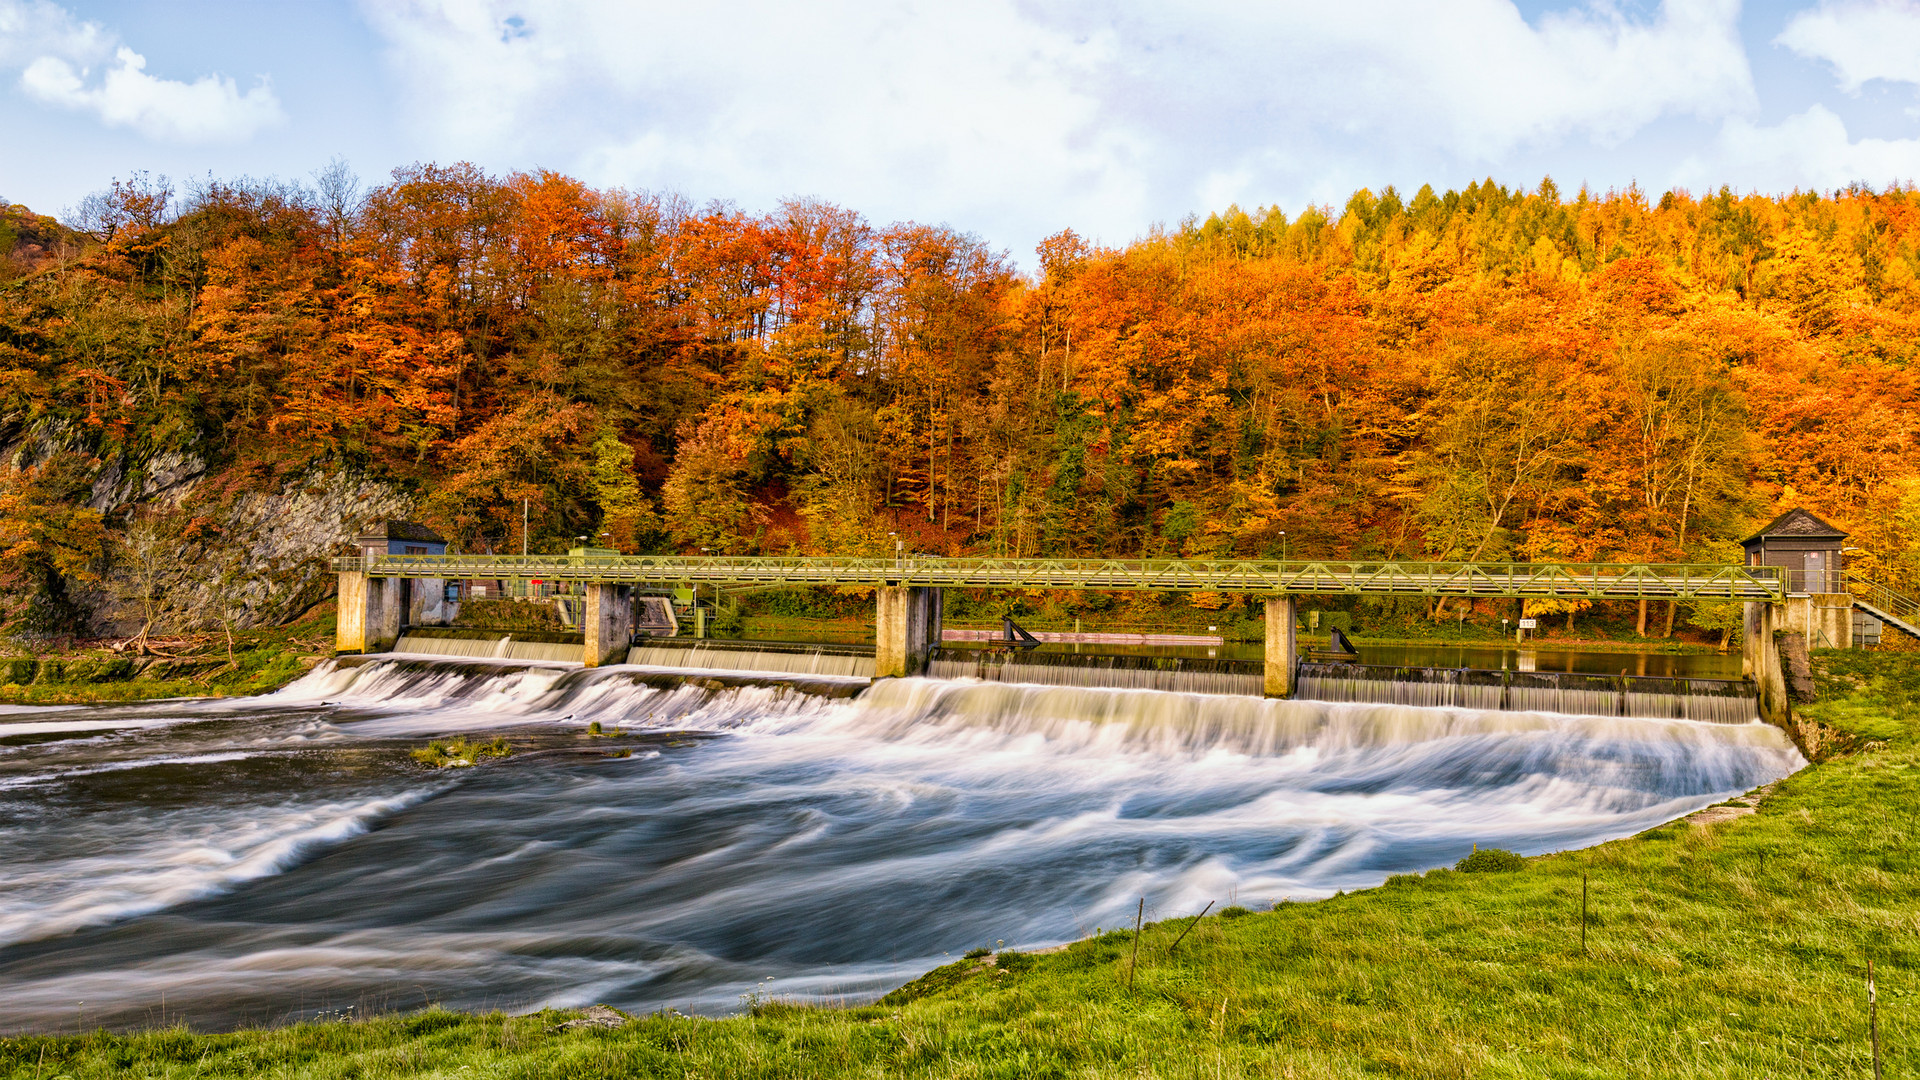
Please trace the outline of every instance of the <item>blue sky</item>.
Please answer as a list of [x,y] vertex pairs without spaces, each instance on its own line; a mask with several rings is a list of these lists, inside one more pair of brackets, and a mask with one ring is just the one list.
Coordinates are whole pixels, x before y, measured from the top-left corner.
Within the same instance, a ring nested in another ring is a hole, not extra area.
[[940,222],[977,234],[1026,263],[1037,239],[1066,226],[1111,244],[1224,205],[1340,203],[1356,187],[1455,187],[1484,176],[1530,187],[1549,174],[1562,187],[1780,191],[1920,179],[1920,4],[1830,0],[1739,4],[1736,0],[1564,3],[1498,0],[1350,0],[1316,3],[967,1],[766,3],[518,2],[471,0],[132,2],[0,0],[0,196],[52,214],[135,169],[174,177],[306,176],[338,154],[371,183],[406,162],[469,160],[496,171],[551,167],[600,185],[659,190],[765,210],[786,196],[815,196],[858,209],[874,220]]

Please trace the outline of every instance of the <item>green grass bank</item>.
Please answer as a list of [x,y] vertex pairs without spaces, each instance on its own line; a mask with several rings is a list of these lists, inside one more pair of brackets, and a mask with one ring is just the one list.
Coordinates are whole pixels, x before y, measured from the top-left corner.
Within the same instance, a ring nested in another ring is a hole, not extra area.
[[230,659],[225,640],[217,635],[158,640],[145,651],[131,647],[118,650],[103,642],[41,653],[0,645],[0,704],[41,705],[94,704],[183,697],[240,696],[270,692],[301,676],[332,652],[336,620],[330,601],[287,626],[237,632]]
[[[1132,935],[1111,931],[1048,955],[958,959],[869,1007],[819,1008],[759,999],[724,1021],[659,1015],[567,1027],[580,1013],[463,1015],[441,1010],[208,1035],[176,1027],[124,1035],[105,1032],[0,1039],[0,1076],[51,1080],[102,1076],[368,1078],[408,1076],[575,1077],[1839,1077],[1872,1075],[1865,979],[1867,959],[1875,963],[1885,1076],[1910,1076],[1920,1064],[1920,890],[1914,882],[1920,826],[1920,661],[1912,654],[1831,653],[1819,657],[1822,701],[1803,710],[1803,736],[1818,760],[1748,808],[1732,807],[1593,848],[1530,859],[1516,872],[1465,873],[1444,869],[1395,877],[1379,888],[1265,912],[1215,911],[1172,948],[1188,920],[1170,917],[1145,928],[1134,967]],[[1580,943],[1582,875],[1590,892],[1586,948]]]

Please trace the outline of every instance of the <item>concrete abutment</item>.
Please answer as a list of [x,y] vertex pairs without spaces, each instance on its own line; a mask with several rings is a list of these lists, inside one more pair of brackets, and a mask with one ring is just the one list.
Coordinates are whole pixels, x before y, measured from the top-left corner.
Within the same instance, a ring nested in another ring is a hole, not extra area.
[[336,632],[336,651],[342,653],[372,653],[390,651],[398,639],[406,612],[406,591],[403,579],[372,576],[363,571],[341,571],[339,575]]
[[1785,725],[1789,717],[1789,704],[1776,633],[1787,628],[1783,605],[1750,601],[1743,604],[1743,635],[1742,674],[1756,684],[1758,711],[1761,719],[1772,724]]
[[1297,666],[1297,602],[1292,595],[1268,598],[1265,603],[1265,634],[1264,695],[1270,698],[1290,698],[1294,695]]
[[876,588],[875,659],[875,678],[921,675],[926,670],[930,652],[941,641],[943,592],[940,588],[883,585]]
[[587,584],[585,588],[585,610],[583,619],[584,643],[582,661],[585,667],[595,667],[624,661],[632,641],[632,586],[613,584]]

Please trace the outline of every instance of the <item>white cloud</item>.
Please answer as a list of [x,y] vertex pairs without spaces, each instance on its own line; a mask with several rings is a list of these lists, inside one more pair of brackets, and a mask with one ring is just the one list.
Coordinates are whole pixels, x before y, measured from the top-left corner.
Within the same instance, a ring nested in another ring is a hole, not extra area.
[[1825,61],[1833,67],[1843,90],[1857,94],[1865,82],[1876,79],[1920,84],[1920,7],[1910,3],[1862,2],[1858,0],[1826,0],[1815,9],[1796,14],[1776,40],[1804,57]]
[[362,0],[362,14],[388,44],[390,68],[406,87],[406,111],[429,156],[541,162],[604,183],[665,187],[762,206],[784,194],[816,194],[875,214],[950,220],[1028,242],[1069,223],[1113,243],[1224,197],[1297,203],[1337,185],[1382,183],[1385,174],[1495,167],[1515,151],[1575,138],[1613,146],[1664,115],[1717,119],[1753,112],[1756,96],[1737,28],[1738,0],[1669,0],[1650,18],[1629,18],[1605,0],[1529,24],[1507,0],[1234,3],[1033,5],[1020,0],[690,4],[573,0],[528,7],[506,0]]
[[264,78],[243,93],[229,76],[208,74],[190,83],[156,77],[146,72],[146,58],[119,44],[97,23],[80,21],[61,8],[44,0],[0,0],[0,67],[22,67],[19,85],[29,97],[44,104],[92,113],[110,126],[125,127],[156,141],[198,143],[241,141],[286,119],[278,100]]
[[1730,119],[1710,146],[1682,162],[1675,173],[1678,184],[1700,190],[1712,189],[1737,177],[1736,188],[1781,192],[1789,190],[1833,190],[1857,181],[1878,188],[1894,182],[1911,183],[1920,178],[1920,139],[1850,139],[1844,120],[1818,103],[1774,125],[1761,126],[1744,119]]
[[597,182],[670,188],[762,206],[784,195],[819,195],[874,214],[985,224],[1014,203],[1048,201],[1069,188],[1082,203],[1076,218],[1137,222],[1146,211],[1138,176],[1122,164],[1146,152],[1131,131],[1104,124],[1101,103],[1083,86],[1114,49],[1102,34],[1079,38],[1032,23],[1011,0],[906,3],[878,9],[864,3],[643,5],[578,1],[525,10],[509,3],[447,1],[397,5],[368,1],[364,15],[389,42],[391,69],[409,88],[413,127],[431,155],[532,161],[578,172]]
[[47,0],[0,0],[0,67],[20,67],[44,52],[64,56],[105,55],[111,45],[99,24],[78,21],[70,13]]

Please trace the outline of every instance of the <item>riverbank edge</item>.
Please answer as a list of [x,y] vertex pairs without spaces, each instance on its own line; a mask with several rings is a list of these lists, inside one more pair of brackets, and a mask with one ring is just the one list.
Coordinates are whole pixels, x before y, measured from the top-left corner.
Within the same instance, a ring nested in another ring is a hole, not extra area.
[[1920,922],[1920,893],[1912,883],[1920,797],[1920,659],[1908,654],[1817,653],[1822,699],[1803,711],[1828,737],[1811,765],[1757,793],[1617,841],[1529,858],[1518,874],[1466,874],[1440,868],[1318,901],[1149,920],[1141,931],[1101,929],[1046,955],[994,953],[941,966],[868,1006],[815,1006],[751,994],[737,1017],[701,1020],[671,1012],[631,1018],[612,1010],[549,1010],[523,1015],[421,1012],[200,1035],[177,1025],[144,1032],[0,1037],[0,1077],[96,1075],[382,1077],[477,1070],[499,1075],[815,1076],[1178,1075],[1410,1076],[1836,1075],[1866,1066],[1865,958],[1879,957],[1881,1031],[1890,1070],[1920,1062],[1908,1037],[1920,1029],[1920,952],[1902,944]]
[[237,632],[230,656],[224,639],[209,635],[159,642],[143,648],[123,642],[99,643],[77,648],[13,653],[0,651],[0,706],[100,705],[172,699],[253,696],[281,689],[333,655],[335,616],[331,601],[316,607],[285,626]]

